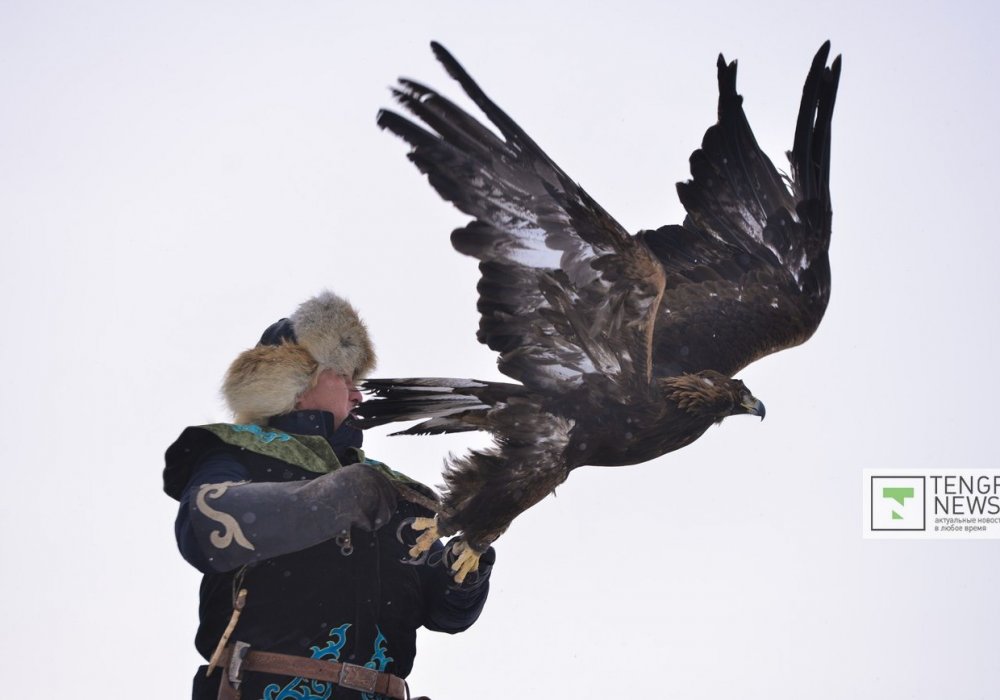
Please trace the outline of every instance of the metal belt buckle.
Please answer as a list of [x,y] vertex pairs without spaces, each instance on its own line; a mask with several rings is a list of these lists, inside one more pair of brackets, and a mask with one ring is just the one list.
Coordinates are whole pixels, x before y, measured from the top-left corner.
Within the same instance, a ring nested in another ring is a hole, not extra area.
[[230,682],[234,689],[238,689],[241,683],[243,674],[242,665],[250,648],[250,644],[238,641],[234,643],[232,654],[228,664],[227,673]]
[[376,670],[348,663],[342,663],[339,685],[343,687],[368,693],[374,692],[379,674]]

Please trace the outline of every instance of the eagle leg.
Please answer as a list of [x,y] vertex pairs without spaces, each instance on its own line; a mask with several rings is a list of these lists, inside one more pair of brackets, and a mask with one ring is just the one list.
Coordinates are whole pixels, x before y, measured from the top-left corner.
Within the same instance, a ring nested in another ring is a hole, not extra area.
[[409,551],[410,556],[414,558],[418,557],[425,552],[429,551],[434,542],[440,538],[437,520],[437,518],[418,517],[413,519],[411,524],[411,528],[418,531],[422,531],[422,533],[417,539],[415,544]]
[[454,578],[455,583],[461,584],[469,573],[478,569],[480,557],[480,553],[467,544],[464,540],[456,540],[452,548],[452,554],[457,556],[449,568],[455,573]]
[[[478,569],[481,554],[461,539],[457,538],[448,543],[446,548],[450,561],[449,567],[454,574],[454,581],[460,585],[471,572]],[[414,560],[429,551],[436,540],[451,533],[448,527],[439,523],[439,516],[433,518],[421,517],[413,518],[409,524],[412,529],[422,531],[415,543],[409,550],[409,554]]]

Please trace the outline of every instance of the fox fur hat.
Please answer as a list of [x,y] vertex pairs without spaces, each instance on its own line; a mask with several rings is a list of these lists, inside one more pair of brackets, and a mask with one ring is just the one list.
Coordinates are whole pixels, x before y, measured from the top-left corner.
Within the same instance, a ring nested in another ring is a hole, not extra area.
[[301,304],[289,318],[282,319],[268,328],[256,346],[240,354],[228,369],[223,385],[223,396],[239,423],[262,423],[269,417],[292,411],[299,397],[310,388],[321,371],[329,368],[358,381],[375,367],[376,356],[365,325],[353,307],[344,299],[327,290]]

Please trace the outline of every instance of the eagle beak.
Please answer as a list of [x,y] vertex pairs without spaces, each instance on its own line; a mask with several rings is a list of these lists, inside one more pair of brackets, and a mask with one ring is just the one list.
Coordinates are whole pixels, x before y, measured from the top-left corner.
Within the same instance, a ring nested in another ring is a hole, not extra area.
[[746,410],[748,414],[758,416],[763,420],[766,414],[766,410],[764,404],[759,400],[754,398],[743,403],[742,405]]

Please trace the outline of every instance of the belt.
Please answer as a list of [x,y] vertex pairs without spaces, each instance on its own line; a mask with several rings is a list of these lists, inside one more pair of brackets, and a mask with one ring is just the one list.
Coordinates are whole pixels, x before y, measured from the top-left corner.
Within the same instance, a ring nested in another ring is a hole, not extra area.
[[248,671],[304,678],[332,683],[361,692],[386,696],[395,700],[409,700],[409,693],[405,681],[393,675],[354,664],[269,652],[251,650],[250,645],[242,642],[237,642],[224,648],[220,664],[223,669],[222,686],[230,684],[237,690],[242,681],[243,673]]

